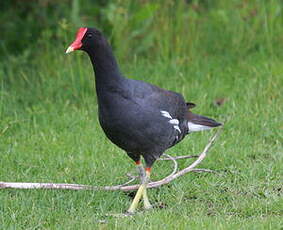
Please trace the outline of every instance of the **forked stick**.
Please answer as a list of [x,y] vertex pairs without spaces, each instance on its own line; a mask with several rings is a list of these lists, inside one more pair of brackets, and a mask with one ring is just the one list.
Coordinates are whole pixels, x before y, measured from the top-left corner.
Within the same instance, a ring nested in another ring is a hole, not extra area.
[[[165,157],[158,159],[161,160],[165,161],[168,160],[172,160],[172,158],[175,160],[184,159],[194,158],[198,158],[200,156],[198,155],[185,155],[183,156],[179,156],[169,158],[170,157]],[[165,155],[164,153],[163,155]]]
[[[127,185],[135,179],[133,177],[131,180],[121,185],[109,186],[94,186],[78,184],[69,184],[47,183],[28,183],[18,182],[20,183],[14,182],[0,182],[0,189],[10,188],[21,189],[57,189],[80,190],[107,190],[109,191],[120,190],[124,191],[137,190],[140,185],[139,184],[131,185]],[[201,163],[201,161],[205,158],[208,151],[218,136],[221,129],[218,130],[209,141],[205,147],[203,151],[193,163],[179,172],[177,172],[178,165],[175,159],[182,159],[196,157],[194,156],[189,156],[173,157],[163,154],[166,156],[165,160],[170,160],[174,163],[174,167],[172,173],[166,177],[158,181],[152,182],[148,184],[147,188],[155,188],[167,184],[173,180],[189,172],[215,172],[208,169],[195,169],[196,166]]]

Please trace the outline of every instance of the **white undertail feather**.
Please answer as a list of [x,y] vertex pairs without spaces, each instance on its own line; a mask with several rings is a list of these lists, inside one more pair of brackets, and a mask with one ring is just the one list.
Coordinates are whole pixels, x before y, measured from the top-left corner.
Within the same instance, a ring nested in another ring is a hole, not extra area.
[[192,132],[194,132],[206,130],[213,128],[214,127],[211,127],[203,125],[197,124],[190,122],[186,123],[188,124],[189,133]]

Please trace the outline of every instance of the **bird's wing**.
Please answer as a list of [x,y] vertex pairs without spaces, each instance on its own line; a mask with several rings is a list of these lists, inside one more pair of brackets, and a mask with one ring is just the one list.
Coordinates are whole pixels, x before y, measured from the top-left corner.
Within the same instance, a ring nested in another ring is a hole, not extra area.
[[182,95],[178,93],[160,88],[156,86],[140,81],[134,80],[137,86],[135,87],[133,92],[134,96],[143,107],[149,107],[154,108],[161,111],[165,111],[169,113],[172,118],[175,118],[179,120],[183,120],[185,117],[187,110],[187,106],[185,101]]

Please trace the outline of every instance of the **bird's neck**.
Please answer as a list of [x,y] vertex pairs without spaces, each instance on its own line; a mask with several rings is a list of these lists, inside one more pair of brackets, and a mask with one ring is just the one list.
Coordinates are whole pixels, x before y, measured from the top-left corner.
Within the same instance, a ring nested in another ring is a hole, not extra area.
[[110,46],[103,46],[105,47],[94,48],[96,49],[90,48],[87,52],[91,60],[93,67],[95,73],[96,85],[97,88],[101,88],[107,86],[113,87],[114,86],[120,83],[123,79],[123,77],[120,72],[118,64],[113,54]]

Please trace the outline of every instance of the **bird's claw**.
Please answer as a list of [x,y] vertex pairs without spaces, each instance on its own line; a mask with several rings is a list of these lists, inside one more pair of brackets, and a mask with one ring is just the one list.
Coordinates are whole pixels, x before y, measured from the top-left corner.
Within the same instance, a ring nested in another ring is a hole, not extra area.
[[153,208],[154,206],[150,204],[151,205],[144,205],[144,209],[147,210],[149,210]]

